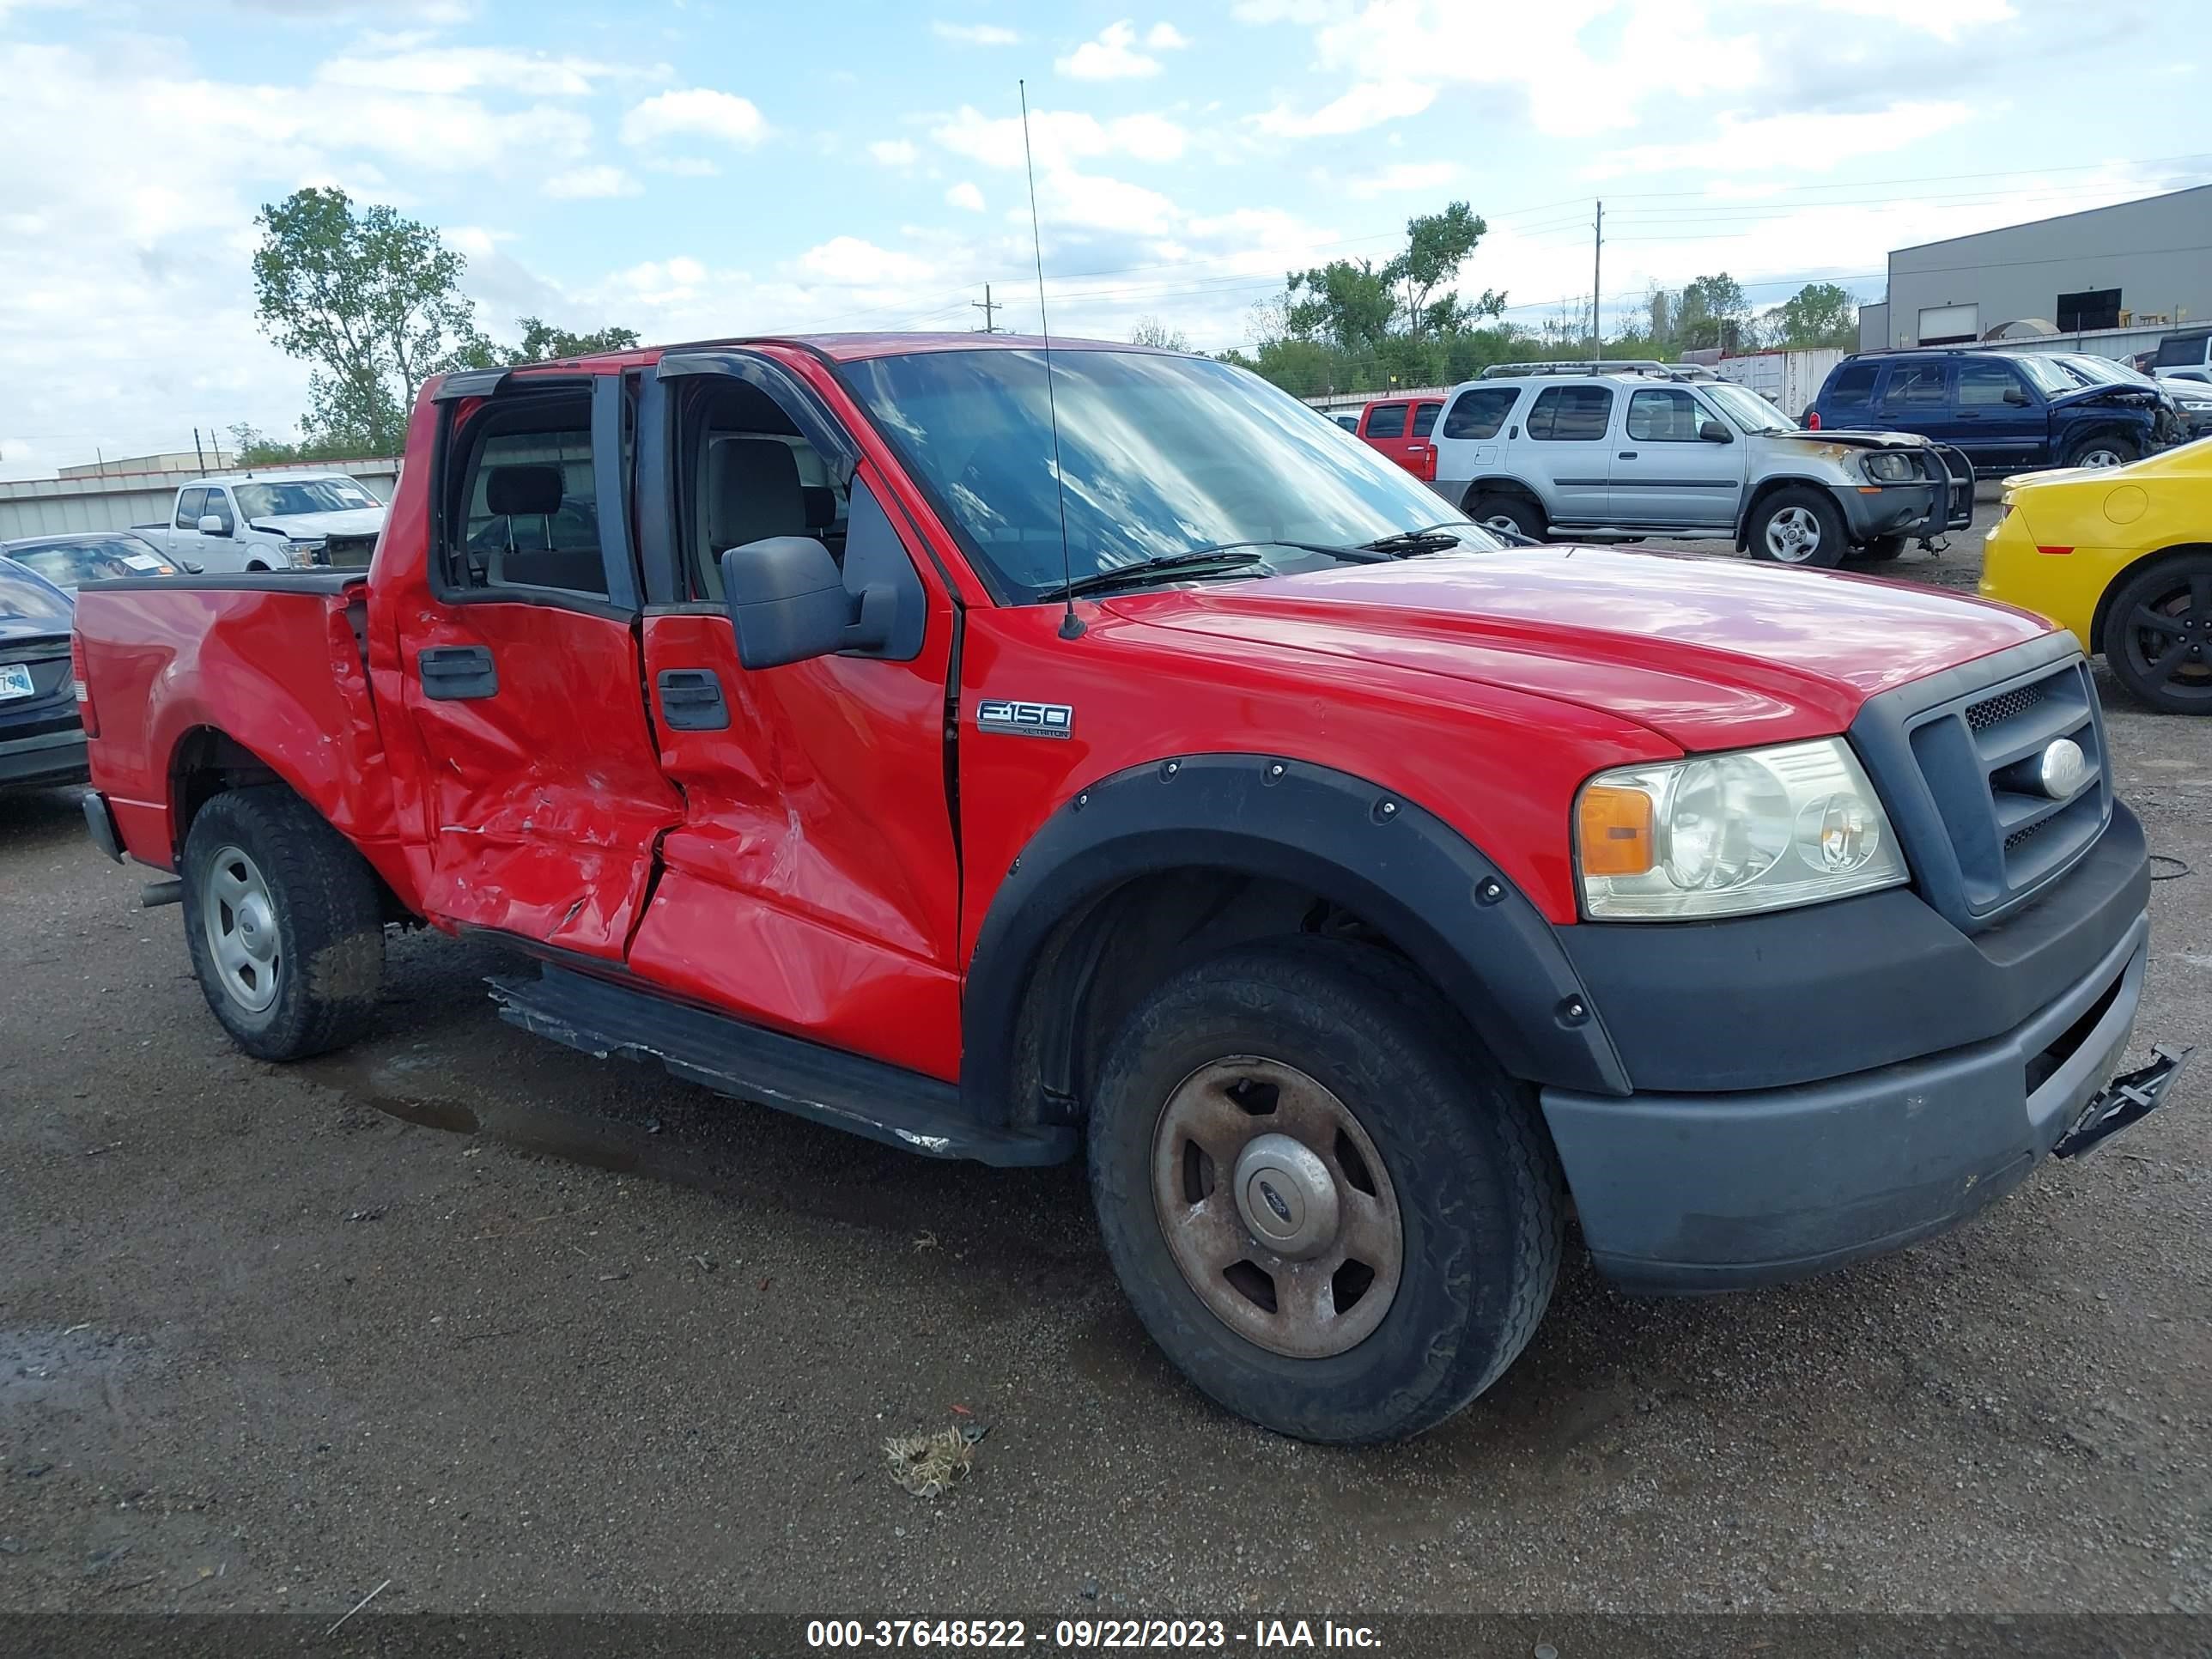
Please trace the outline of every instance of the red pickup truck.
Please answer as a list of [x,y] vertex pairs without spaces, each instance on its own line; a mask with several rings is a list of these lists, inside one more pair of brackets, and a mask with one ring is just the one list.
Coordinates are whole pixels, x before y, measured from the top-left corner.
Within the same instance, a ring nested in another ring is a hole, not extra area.
[[1146,1328],[1203,1391],[1259,1423],[1317,1440],[1381,1440],[1436,1424],[1490,1384],[1529,1340],[1555,1282],[1570,1201],[1599,1267],[1632,1287],[1691,1291],[1781,1280],[1926,1237],[2150,1109],[2179,1063],[2168,1054],[2118,1084],[2146,963],[2147,859],[2141,826],[2113,794],[2094,688],[2071,637],[2006,607],[1822,573],[1565,546],[1509,550],[1296,400],[1224,364],[1136,348],[965,336],[757,338],[445,377],[414,410],[403,480],[370,569],[91,584],[78,601],[76,642],[99,845],[176,875],[186,945],[212,1012],[247,1053],[280,1061],[347,1042],[371,1019],[392,924],[501,939],[534,963],[492,992],[519,1026],[933,1156],[1026,1165],[1087,1153],[1094,1205],[1114,1264]]

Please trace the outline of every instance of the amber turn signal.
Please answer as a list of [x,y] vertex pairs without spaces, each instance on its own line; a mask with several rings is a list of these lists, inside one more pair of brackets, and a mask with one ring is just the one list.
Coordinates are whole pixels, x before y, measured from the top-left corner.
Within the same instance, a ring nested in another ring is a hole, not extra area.
[[1594,784],[1583,791],[1578,807],[1578,837],[1582,874],[1587,877],[1637,875],[1650,871],[1656,862],[1654,806],[1650,796],[1641,790]]

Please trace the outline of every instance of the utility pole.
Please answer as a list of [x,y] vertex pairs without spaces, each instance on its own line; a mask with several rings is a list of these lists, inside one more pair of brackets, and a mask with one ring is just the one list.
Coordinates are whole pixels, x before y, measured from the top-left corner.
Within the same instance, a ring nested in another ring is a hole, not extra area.
[[1602,360],[1601,316],[1601,256],[1603,208],[1601,199],[1597,201],[1594,233],[1594,255],[1592,312],[1592,358],[1595,362]]
[[980,331],[988,334],[998,332],[994,319],[996,307],[991,295],[991,286],[988,282],[985,286],[985,297],[983,301],[971,303],[971,308],[979,309],[984,313],[986,320]]
[[196,426],[194,429],[195,449],[200,471],[204,475],[207,471],[205,455],[201,445],[200,429]]

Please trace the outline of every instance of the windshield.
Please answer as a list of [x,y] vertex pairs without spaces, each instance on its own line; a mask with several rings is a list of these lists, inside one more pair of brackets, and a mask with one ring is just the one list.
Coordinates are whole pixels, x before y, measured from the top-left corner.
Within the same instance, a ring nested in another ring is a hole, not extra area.
[[2060,394],[2078,391],[2079,384],[2063,365],[2047,356],[2023,355],[2008,360],[2033,384],[2045,394]]
[[0,620],[52,623],[66,629],[72,620],[73,610],[66,597],[9,558],[0,557]]
[[10,550],[6,556],[64,589],[73,589],[87,582],[120,577],[168,573],[171,568],[144,543],[133,538],[114,538],[20,547]]
[[248,483],[234,486],[240,508],[246,520],[308,514],[380,507],[381,503],[351,479],[314,479],[277,483]]
[[2087,355],[2069,355],[2057,360],[2082,385],[2118,384],[2142,384],[2143,378],[2109,361]]
[[1054,353],[1050,405],[1043,356],[1035,350],[989,349],[917,353],[847,363],[840,373],[914,470],[945,505],[969,550],[1026,602],[1057,595],[1063,580],[1060,505],[1053,472],[1052,409],[1056,406],[1069,572],[1075,579],[1228,544],[1352,545],[1448,524],[1449,532],[1470,548],[1494,550],[1498,544],[1367,445],[1346,444],[1327,417],[1246,372],[1201,358],[1085,349]]
[[1732,422],[1747,434],[1771,431],[1796,431],[1792,424],[1763,398],[1741,386],[1726,382],[1700,384],[1698,390],[1717,404]]

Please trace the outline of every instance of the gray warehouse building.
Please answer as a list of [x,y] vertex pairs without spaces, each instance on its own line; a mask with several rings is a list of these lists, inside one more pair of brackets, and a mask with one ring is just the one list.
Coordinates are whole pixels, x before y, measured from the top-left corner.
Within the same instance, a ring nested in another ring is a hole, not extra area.
[[2157,328],[2212,321],[2212,185],[1899,250],[1888,257],[1887,302],[1861,307],[1861,349],[1955,343],[1987,338],[2005,325],[2034,320],[2067,335],[2104,330]]

